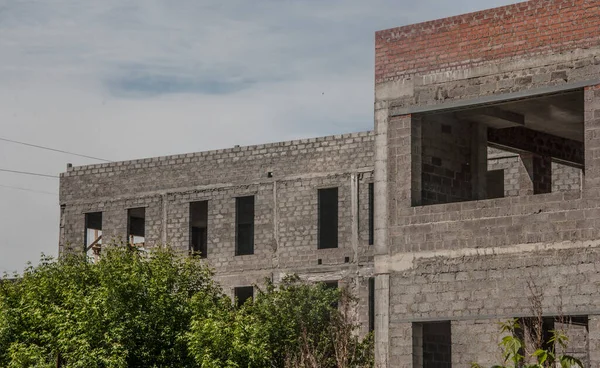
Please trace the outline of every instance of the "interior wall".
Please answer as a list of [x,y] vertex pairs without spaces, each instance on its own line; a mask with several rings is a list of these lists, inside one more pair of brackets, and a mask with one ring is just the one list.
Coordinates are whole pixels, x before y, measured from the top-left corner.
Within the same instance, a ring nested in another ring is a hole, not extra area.
[[473,181],[471,164],[472,154],[471,124],[459,121],[450,114],[423,116],[422,121],[421,143],[422,151],[422,193],[421,204],[426,205],[466,201],[473,199]]

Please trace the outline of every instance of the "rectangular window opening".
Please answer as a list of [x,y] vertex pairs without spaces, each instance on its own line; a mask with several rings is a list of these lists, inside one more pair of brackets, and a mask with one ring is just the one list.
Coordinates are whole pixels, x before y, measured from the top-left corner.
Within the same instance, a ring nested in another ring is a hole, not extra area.
[[128,209],[128,223],[127,228],[128,230],[127,235],[128,243],[132,246],[144,248],[145,244],[145,210],[144,206],[139,208],[134,208]]
[[369,325],[369,332],[374,331],[375,327],[375,278],[371,276],[368,280],[368,303]]
[[190,254],[202,258],[207,258],[207,242],[208,208],[208,201],[190,202],[190,231],[189,238],[190,242],[189,247]]
[[585,163],[584,94],[583,89],[578,89],[496,102],[492,104],[466,106],[451,110],[433,110],[411,115],[411,139],[412,151],[410,169],[414,178],[411,183],[412,206],[432,205],[509,197],[539,195],[564,191],[581,191]]
[[254,196],[247,196],[245,197],[240,197],[236,198],[236,247],[235,254],[236,256],[243,255],[250,255],[254,254],[254,228],[255,206],[255,200]]
[[451,321],[445,321],[442,322],[413,323],[413,365],[416,367],[428,367],[451,368]]
[[245,286],[243,287],[238,287],[234,288],[234,292],[235,302],[237,307],[241,307],[243,305],[249,300],[253,299],[254,295],[254,290],[253,286]]
[[85,252],[88,257],[97,260],[100,254],[102,242],[102,212],[95,212],[91,213],[85,213],[85,231],[84,236]]
[[369,238],[369,245],[373,245],[374,243],[374,183],[369,183],[369,187],[368,188],[369,192],[368,199],[368,206]]
[[327,189],[320,189],[318,192],[318,249],[325,249],[338,248],[338,188],[329,188]]

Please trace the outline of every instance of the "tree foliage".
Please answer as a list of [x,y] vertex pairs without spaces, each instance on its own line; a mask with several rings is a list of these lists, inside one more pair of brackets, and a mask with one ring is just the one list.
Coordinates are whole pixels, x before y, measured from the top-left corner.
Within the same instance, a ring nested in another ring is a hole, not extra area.
[[[0,280],[0,367],[173,367],[361,367],[372,366],[372,341],[359,339],[349,311],[353,300],[342,291],[327,289],[322,285],[304,283],[296,277],[288,277],[278,286],[268,282],[254,300],[237,309],[213,281],[211,270],[195,257],[181,257],[169,249],[157,249],[147,253],[126,247],[104,246],[102,257],[97,263],[90,263],[82,256],[68,255],[57,260],[45,257],[37,267],[28,267],[20,278],[14,281]],[[346,360],[340,365],[340,355]]]

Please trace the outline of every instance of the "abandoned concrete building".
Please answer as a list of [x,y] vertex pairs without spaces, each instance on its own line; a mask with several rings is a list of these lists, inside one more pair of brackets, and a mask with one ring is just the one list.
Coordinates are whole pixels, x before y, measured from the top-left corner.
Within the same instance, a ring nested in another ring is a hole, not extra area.
[[588,367],[600,367],[600,67],[600,0],[534,0],[498,8],[375,33],[375,131],[189,154],[69,168],[61,177],[61,251],[69,247],[95,254],[103,239],[122,239],[149,247],[166,243],[185,251],[198,251],[213,268],[225,292],[244,300],[252,296],[253,285],[294,272],[306,279],[351,287],[360,299],[357,314],[363,333],[374,329],[377,367],[469,367],[473,361],[485,365],[500,362],[498,321],[544,314],[544,331],[554,329],[558,315],[571,340],[568,352],[582,359]]

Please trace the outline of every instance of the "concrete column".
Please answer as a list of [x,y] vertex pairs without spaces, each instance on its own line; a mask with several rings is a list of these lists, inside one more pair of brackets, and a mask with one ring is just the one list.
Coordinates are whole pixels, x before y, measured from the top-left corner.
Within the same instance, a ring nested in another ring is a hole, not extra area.
[[600,85],[586,87],[584,93],[584,142],[585,146],[584,191],[584,196],[595,198],[600,197]]
[[411,184],[411,202],[412,206],[418,206],[422,205],[422,159],[423,155],[422,128],[422,118],[414,116],[411,119]]
[[161,237],[162,247],[166,246],[168,241],[167,231],[168,227],[167,225],[168,217],[168,196],[166,193],[161,195],[162,208],[162,212],[161,225],[162,223]]
[[552,193],[552,161],[551,157],[547,156],[541,156],[537,155],[533,157],[534,180],[534,194]]
[[525,195],[549,193],[552,191],[552,159],[548,156],[541,156],[530,153],[522,153],[520,156],[521,165],[520,166],[520,189],[519,193],[521,196]]
[[533,176],[533,154],[527,153],[523,153],[519,155],[519,196],[525,196],[534,194]]
[[375,277],[375,324],[374,328],[375,332],[375,365],[379,368],[384,368],[388,367],[389,347],[390,342],[389,337],[389,274],[380,274]]
[[354,254],[354,259],[356,263],[358,259],[358,245],[359,241],[358,216],[359,211],[358,208],[358,175],[354,173],[350,175],[351,201],[351,212],[352,216],[351,220],[352,238],[352,246]]
[[413,368],[419,368],[423,367],[424,363],[423,350],[423,324],[419,323],[413,323],[412,328],[413,350]]
[[375,255],[386,255],[388,252],[387,230],[388,226],[388,110],[387,107],[375,111],[375,156],[374,179],[375,196],[374,201],[374,229]]
[[589,367],[600,367],[600,315],[589,315],[588,318],[588,345],[589,363]]
[[277,181],[274,181],[273,184],[273,250],[275,254],[274,266],[279,269],[279,226],[278,211],[277,188]]
[[488,146],[487,141],[487,127],[486,125],[474,122],[471,125],[472,138],[471,143],[471,163],[472,193],[472,199],[476,200],[487,199],[487,168],[488,164],[487,159]]

